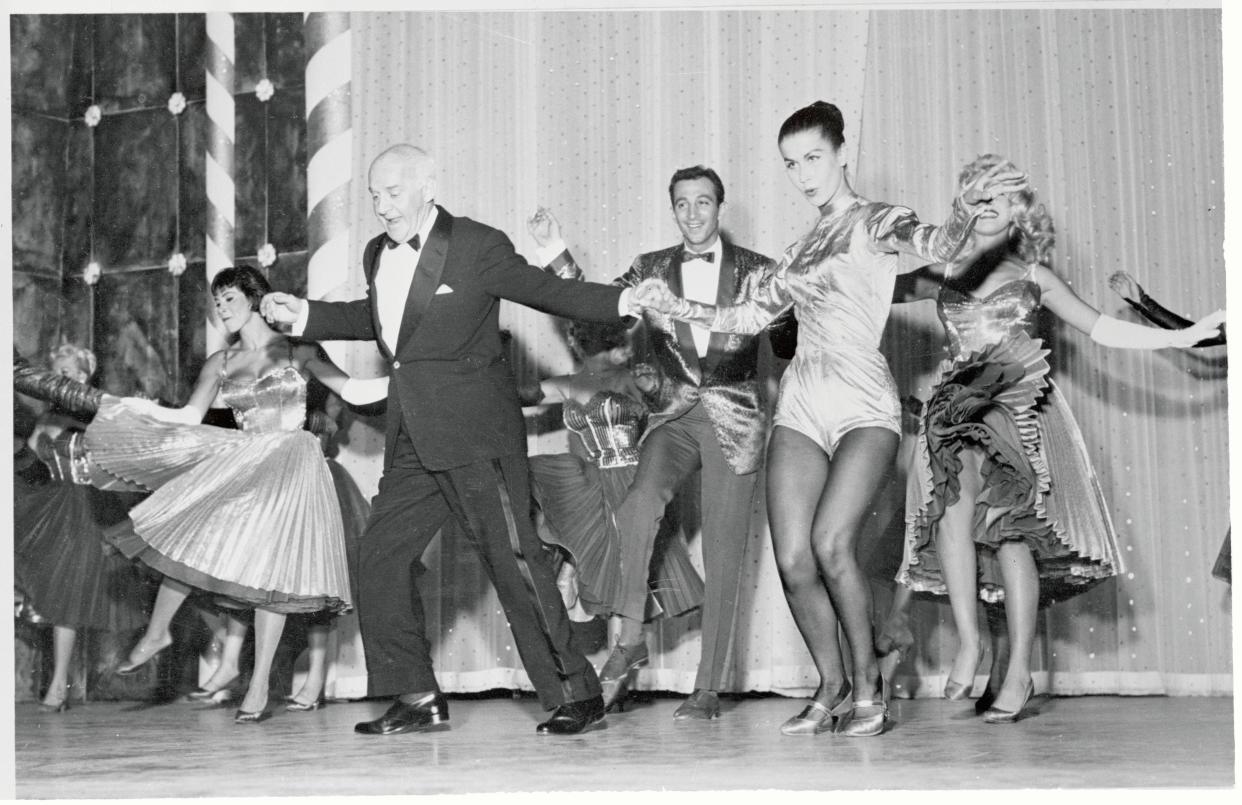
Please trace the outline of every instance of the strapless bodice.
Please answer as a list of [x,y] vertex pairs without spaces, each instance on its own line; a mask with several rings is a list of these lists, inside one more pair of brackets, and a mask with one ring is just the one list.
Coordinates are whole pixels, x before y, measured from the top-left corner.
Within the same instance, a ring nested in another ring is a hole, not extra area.
[[1032,338],[1036,337],[1037,319],[1041,296],[1040,286],[1032,280],[1023,278],[1005,283],[984,297],[976,297],[947,286],[942,287],[937,302],[937,311],[948,338],[948,348],[953,358],[958,359],[985,347],[1024,333]]
[[241,381],[225,378],[221,387],[221,397],[233,412],[240,428],[245,431],[259,433],[297,430],[303,427],[306,415],[306,403],[307,389],[305,380],[294,366],[285,366],[270,371],[253,380]]
[[638,440],[647,410],[643,403],[624,394],[610,391],[599,391],[584,404],[569,399],[564,403],[562,416],[566,427],[580,439],[592,462],[602,469],[636,465],[638,460]]

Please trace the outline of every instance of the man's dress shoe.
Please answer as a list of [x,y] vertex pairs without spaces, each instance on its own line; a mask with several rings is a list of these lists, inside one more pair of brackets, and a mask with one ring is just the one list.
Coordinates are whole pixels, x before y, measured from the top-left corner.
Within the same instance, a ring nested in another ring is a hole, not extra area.
[[355,729],[357,733],[371,735],[386,735],[429,730],[439,726],[447,727],[449,718],[447,702],[441,693],[437,692],[426,696],[411,704],[404,703],[398,699],[381,717],[375,720],[356,724]]
[[537,726],[537,734],[577,734],[604,720],[605,710],[602,697],[596,696],[590,699],[566,703],[557,707],[550,718]]

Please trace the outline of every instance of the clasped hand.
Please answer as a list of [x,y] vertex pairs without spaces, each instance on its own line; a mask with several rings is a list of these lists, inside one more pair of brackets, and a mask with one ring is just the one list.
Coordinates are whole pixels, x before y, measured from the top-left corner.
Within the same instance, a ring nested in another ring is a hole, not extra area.
[[641,282],[632,289],[630,300],[631,308],[639,310],[651,310],[668,315],[674,314],[681,310],[686,301],[675,295],[664,280],[657,278],[648,278]]
[[292,324],[296,322],[304,304],[303,300],[290,294],[282,292],[273,292],[265,295],[260,302],[259,312],[269,324]]
[[1222,309],[1209,314],[1188,327],[1182,329],[1170,331],[1175,341],[1174,346],[1181,348],[1187,348],[1192,347],[1201,341],[1217,337],[1220,333],[1220,327],[1226,323],[1226,312]]

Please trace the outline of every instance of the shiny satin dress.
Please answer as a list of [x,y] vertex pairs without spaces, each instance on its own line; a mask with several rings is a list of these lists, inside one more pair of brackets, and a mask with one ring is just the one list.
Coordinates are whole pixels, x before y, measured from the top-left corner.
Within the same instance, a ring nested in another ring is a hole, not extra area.
[[799,324],[798,349],[781,380],[773,424],[801,432],[831,456],[845,433],[859,427],[880,427],[901,434],[897,387],[879,345],[888,316],[900,253],[908,253],[937,263],[951,259],[967,236],[969,217],[959,204],[944,226],[923,225],[909,208],[868,201],[850,192],[826,204],[814,229],[787,250],[780,262],[766,275],[750,298],[737,305],[717,308],[693,303],[691,320],[721,332],[758,332],[792,306]]
[[34,451],[51,476],[46,484],[32,488],[17,501],[14,512],[14,585],[27,596],[33,619],[57,625],[122,632],[136,629],[145,624],[152,590],[139,575],[137,568],[103,541],[104,528],[123,519],[133,496],[110,493],[93,488],[80,429],[69,429],[53,439],[41,433]]
[[306,383],[296,368],[287,365],[250,380],[222,379],[221,398],[233,411],[240,429],[165,423],[117,403],[104,403],[85,434],[93,462],[109,474],[154,491],[145,501],[130,511],[131,529],[108,534],[118,548],[171,578],[240,602],[280,612],[307,612],[348,609],[351,601],[341,513],[330,472],[317,438],[302,429],[306,411]]
[[[622,592],[622,535],[618,532],[615,514],[636,474],[639,458],[638,442],[649,410],[643,403],[627,395],[611,391],[598,391],[584,404],[568,399],[562,406],[563,422],[571,434],[571,453],[532,456],[530,460],[532,492],[544,516],[545,527],[540,529],[541,540],[562,547],[571,555],[578,574],[579,597],[585,610],[591,615],[608,615],[620,611]],[[682,539],[661,539],[649,581],[649,610],[660,615],[677,616],[702,604],[703,581],[695,569]],[[648,568],[636,570],[646,576]]]
[[916,590],[946,594],[935,539],[941,516],[960,495],[961,448],[979,448],[983,455],[983,486],[975,508],[972,532],[978,550],[979,597],[988,602],[1004,601],[1004,592],[996,550],[1004,541],[1019,540],[1030,546],[1040,575],[1040,605],[1068,598],[1121,571],[1122,565],[1113,526],[1081,432],[1056,385],[1048,377],[1047,351],[1035,336],[1042,289],[1028,274],[1023,278],[1006,283],[981,299],[944,285],[936,307],[948,339],[949,357],[925,407],[907,490],[906,556],[898,580]]

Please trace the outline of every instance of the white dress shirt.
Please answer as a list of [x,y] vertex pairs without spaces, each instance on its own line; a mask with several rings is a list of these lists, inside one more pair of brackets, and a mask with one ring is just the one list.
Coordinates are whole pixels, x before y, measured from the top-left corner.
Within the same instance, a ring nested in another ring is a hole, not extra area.
[[[681,266],[683,295],[688,300],[715,305],[723,254],[722,241],[718,235],[713,245],[702,253],[714,253],[712,264],[698,259],[683,262]],[[691,328],[697,352],[701,358],[707,354],[711,330],[692,323]]]

